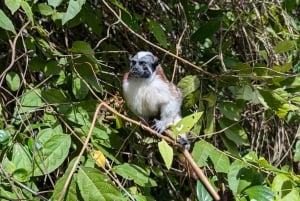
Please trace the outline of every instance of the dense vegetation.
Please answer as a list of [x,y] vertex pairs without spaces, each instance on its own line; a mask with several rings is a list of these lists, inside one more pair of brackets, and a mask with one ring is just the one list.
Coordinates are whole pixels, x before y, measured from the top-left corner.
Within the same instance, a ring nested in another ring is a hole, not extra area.
[[82,0],[5,0],[0,2],[0,194],[0,200],[198,200],[212,200],[211,196],[195,174],[195,170],[169,137],[159,136],[147,126],[141,127],[139,120],[127,108],[122,98],[121,83],[123,73],[128,70],[128,56],[140,50],[149,50],[159,57],[168,78],[179,85],[185,95],[182,110],[184,127],[190,130],[192,143],[190,151],[196,164],[201,168],[223,200],[236,200],[283,201],[300,200],[300,143],[299,139],[300,99],[300,74],[299,49],[300,43],[299,0],[233,1],[210,1],[172,0],[168,1]]

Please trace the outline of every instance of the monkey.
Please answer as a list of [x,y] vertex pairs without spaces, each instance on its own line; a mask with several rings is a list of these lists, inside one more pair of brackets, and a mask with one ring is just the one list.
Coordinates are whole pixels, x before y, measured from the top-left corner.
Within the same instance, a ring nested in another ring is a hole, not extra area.
[[[123,89],[123,94],[128,107],[131,111],[144,121],[148,122],[153,119],[155,123],[153,127],[157,132],[161,133],[167,129],[171,124],[175,125],[181,118],[181,108],[183,97],[181,90],[175,85],[167,79],[157,57],[148,51],[140,51],[134,55],[129,57],[130,64],[130,68],[129,72],[125,73],[124,76],[122,85]],[[183,139],[177,141],[186,147],[189,147],[187,139]]]

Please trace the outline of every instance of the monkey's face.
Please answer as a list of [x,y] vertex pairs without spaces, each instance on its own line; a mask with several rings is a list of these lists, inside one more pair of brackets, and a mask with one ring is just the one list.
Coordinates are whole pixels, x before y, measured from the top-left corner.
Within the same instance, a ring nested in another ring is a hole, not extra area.
[[129,57],[130,63],[130,75],[137,78],[150,78],[151,76],[155,71],[158,64],[158,61],[156,57],[155,58],[151,52],[139,51],[135,56],[131,57]]

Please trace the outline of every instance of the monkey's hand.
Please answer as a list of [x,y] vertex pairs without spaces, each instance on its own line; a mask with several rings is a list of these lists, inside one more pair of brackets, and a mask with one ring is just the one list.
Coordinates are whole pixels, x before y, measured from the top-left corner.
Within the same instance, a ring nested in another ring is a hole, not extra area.
[[162,120],[160,120],[154,119],[155,125],[154,123],[153,127],[157,132],[161,133],[166,129],[168,125],[166,125],[166,122]]

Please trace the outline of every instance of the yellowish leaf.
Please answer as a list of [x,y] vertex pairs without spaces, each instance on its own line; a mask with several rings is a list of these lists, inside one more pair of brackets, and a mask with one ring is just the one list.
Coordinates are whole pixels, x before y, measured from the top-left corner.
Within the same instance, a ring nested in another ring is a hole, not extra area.
[[106,167],[105,166],[105,157],[101,151],[97,150],[98,151],[93,151],[93,158],[98,166],[102,168]]

